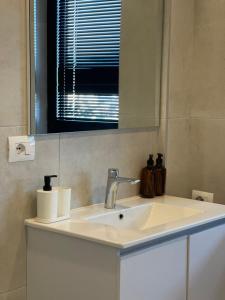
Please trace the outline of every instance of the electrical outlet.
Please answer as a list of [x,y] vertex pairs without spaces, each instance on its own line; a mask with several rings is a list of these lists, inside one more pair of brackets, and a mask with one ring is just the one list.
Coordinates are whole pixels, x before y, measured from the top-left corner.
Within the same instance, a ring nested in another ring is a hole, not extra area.
[[34,160],[35,156],[35,141],[34,137],[30,136],[18,136],[14,137],[10,137],[8,138],[9,144],[9,162],[14,162],[23,161]]
[[215,194],[201,191],[193,190],[192,193],[192,199],[201,201],[206,202],[208,202],[213,203],[214,195]]

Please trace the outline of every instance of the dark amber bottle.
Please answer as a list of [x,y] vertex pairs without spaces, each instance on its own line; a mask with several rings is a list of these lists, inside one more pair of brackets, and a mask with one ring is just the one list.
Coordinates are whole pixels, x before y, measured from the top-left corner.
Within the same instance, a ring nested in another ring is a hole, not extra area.
[[155,178],[154,183],[155,181],[155,194],[156,196],[160,196],[165,194],[166,176],[166,169],[163,163],[163,154],[159,153],[158,152],[158,156],[156,160],[155,172],[154,174]]
[[155,195],[154,190],[155,186],[154,181],[155,177],[154,172],[155,172],[154,165],[153,155],[151,155],[150,154],[149,159],[147,162],[147,167],[146,167],[142,170],[141,179],[141,184],[140,193],[142,197],[149,198],[153,198]]

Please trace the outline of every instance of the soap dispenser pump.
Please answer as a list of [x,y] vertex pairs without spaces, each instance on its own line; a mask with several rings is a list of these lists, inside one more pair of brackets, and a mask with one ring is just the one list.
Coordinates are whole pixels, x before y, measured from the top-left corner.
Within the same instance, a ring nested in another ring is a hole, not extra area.
[[147,165],[148,169],[152,169],[154,166],[154,162],[153,157],[154,157],[152,153],[151,155],[150,153],[149,158],[147,162]]
[[147,166],[142,170],[141,179],[141,185],[140,192],[142,197],[149,198],[153,198],[155,194],[154,191],[154,171],[155,173],[154,166],[154,161],[153,156],[151,153],[147,162]]
[[159,153],[158,152],[158,156],[156,160],[155,173],[155,192],[156,196],[160,196],[164,194],[165,193],[166,175],[166,169],[163,162],[163,154]]
[[39,190],[37,190],[37,218],[44,221],[48,222],[49,221],[53,221],[57,219],[58,211],[58,191],[53,189],[51,185],[51,179],[57,177],[57,175],[47,175],[49,176],[44,176],[44,184],[43,189]]
[[43,191],[52,191],[51,180],[51,178],[57,178],[57,175],[46,175],[48,176],[44,176],[44,182]]

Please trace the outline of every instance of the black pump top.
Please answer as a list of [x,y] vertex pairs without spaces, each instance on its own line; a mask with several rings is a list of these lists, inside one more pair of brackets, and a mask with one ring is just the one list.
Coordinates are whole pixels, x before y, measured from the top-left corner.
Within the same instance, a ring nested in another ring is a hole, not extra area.
[[156,160],[156,166],[158,167],[162,167],[163,165],[163,154],[159,153],[158,152],[158,156]]
[[152,153],[151,155],[150,153],[149,158],[147,162],[147,166],[150,170],[151,169],[154,167],[154,162]]
[[46,191],[52,191],[51,180],[51,178],[57,178],[57,175],[47,175],[49,176],[44,176],[44,183],[43,190]]

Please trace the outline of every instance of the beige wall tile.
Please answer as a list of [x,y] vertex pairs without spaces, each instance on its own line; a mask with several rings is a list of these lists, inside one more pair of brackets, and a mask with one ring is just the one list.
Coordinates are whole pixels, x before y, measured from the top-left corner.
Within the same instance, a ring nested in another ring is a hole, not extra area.
[[224,160],[225,138],[225,119],[201,119],[193,119],[191,126],[191,139],[190,141],[192,145],[191,153],[193,169],[193,175],[195,175],[195,180],[192,184],[193,188],[214,193],[215,195],[215,201],[221,203],[225,204],[225,186],[224,182],[225,166]]
[[175,88],[171,88],[170,90],[169,99],[169,118],[186,118],[190,117],[190,113],[192,100],[192,96],[191,89],[184,89],[176,90]]
[[172,21],[171,35],[171,45],[169,83],[168,126],[167,141],[167,193],[179,196],[190,197],[191,193],[190,168],[190,115],[192,91],[194,40],[194,20],[195,14],[194,7],[195,1],[177,0],[173,0],[171,23]]
[[193,83],[191,109],[191,114],[192,118],[191,123],[191,154],[193,162],[192,188],[215,193],[215,202],[225,203],[225,191],[223,181],[224,168],[223,167],[224,155],[223,150],[225,142],[224,138],[225,120],[225,43],[224,35],[225,29],[225,0],[220,0],[216,1],[210,0],[199,0],[195,2],[195,40],[193,66]]
[[[140,177],[141,169],[146,165],[146,161],[149,153],[156,151],[156,142],[157,132],[138,132],[134,133],[105,134],[97,135],[89,135],[85,134],[71,135],[63,135],[60,142],[60,174],[61,184],[73,187],[73,207],[81,206],[93,203],[104,201],[107,176],[107,170],[111,167],[119,168],[121,176],[134,177]],[[132,186],[124,184],[120,186],[120,190],[119,197],[134,195],[138,193],[139,187]]]
[[190,121],[187,119],[170,119],[168,122],[168,134],[167,157],[167,194],[184,197],[191,197],[191,182],[190,155]]
[[0,0],[0,7],[1,16],[0,21],[0,39],[1,43],[0,52],[0,64],[1,68],[0,77],[0,96],[1,100],[0,119],[0,126],[19,126],[27,124],[26,95],[26,35],[25,0]]
[[197,24],[201,26],[206,24],[219,22],[220,20],[224,20],[225,10],[225,0],[196,0],[195,3],[195,8],[196,20]]
[[206,88],[219,87],[224,87],[225,69],[225,41],[224,37],[225,27],[225,17],[220,22],[211,24],[207,24],[203,26],[196,25],[195,30],[195,41],[193,63],[193,87],[194,91]]
[[[193,38],[194,26],[194,0],[187,1],[185,0],[174,0],[173,2],[171,20],[171,35],[170,58],[170,72],[169,77],[170,85],[170,89],[178,91],[183,90],[188,90],[191,86],[190,78],[191,70],[191,64],[193,56],[193,48],[194,42]],[[168,113],[172,113],[170,109]]]
[[196,8],[196,17],[194,59],[194,81],[191,108],[191,116],[196,117],[223,118],[225,111],[225,59],[225,41],[224,37],[225,27],[225,20],[224,15],[225,5],[225,1],[197,1]]
[[36,142],[36,160],[29,162],[7,163],[7,137],[24,133],[24,128],[0,128],[0,185],[1,190],[0,197],[0,255],[0,292],[6,292],[22,286],[26,284],[26,256],[25,252],[26,248],[25,238],[24,219],[35,216],[36,212],[36,199],[35,190],[43,185],[43,176],[50,173],[54,173],[58,174],[59,170],[59,139],[58,135],[45,137],[37,137]]
[[193,92],[191,98],[190,96],[191,107],[191,111],[190,113],[192,117],[196,118],[225,118],[225,83],[222,87],[222,85],[218,85],[217,87],[213,87],[197,89]]
[[[225,107],[225,41],[224,37],[225,27],[225,0],[220,0],[216,1],[212,0],[198,0],[191,3],[185,0],[186,4],[187,15],[185,11],[185,3],[177,1],[173,1],[173,14],[172,45],[172,52],[170,64],[175,66],[171,68],[170,81],[169,108],[169,118],[168,137],[168,152],[167,157],[168,177],[167,192],[182,196],[190,196],[191,190],[198,189],[215,192],[216,194],[215,201],[225,203],[224,198],[224,190],[222,180],[224,171],[222,164],[224,157],[223,151]],[[193,25],[189,31],[185,25],[189,23]],[[189,41],[193,48],[187,46]],[[176,157],[180,158],[176,164]],[[176,11],[180,18],[176,17]],[[182,66],[182,59],[184,62]]]

